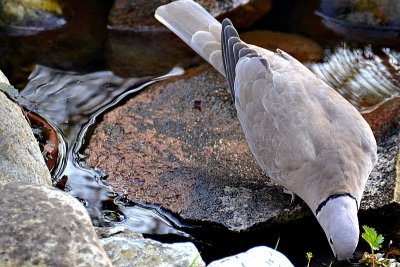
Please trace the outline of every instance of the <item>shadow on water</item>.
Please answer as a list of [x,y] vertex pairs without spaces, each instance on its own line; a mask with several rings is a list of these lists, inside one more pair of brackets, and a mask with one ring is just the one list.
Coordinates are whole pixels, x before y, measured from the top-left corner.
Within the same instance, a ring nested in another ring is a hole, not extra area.
[[[278,249],[288,256],[296,266],[306,266],[305,252],[311,251],[315,254],[311,266],[328,266],[332,259],[331,252],[322,230],[312,216],[282,226],[256,227],[245,233],[233,233],[218,225],[193,222],[181,222],[171,214],[156,205],[132,201],[119,194],[110,191],[106,183],[107,175],[96,168],[92,169],[85,165],[84,149],[97,124],[108,110],[134,96],[151,84],[181,74],[183,69],[171,67],[178,65],[185,67],[198,64],[200,60],[184,45],[171,35],[160,33],[143,33],[107,31],[107,13],[113,1],[87,1],[69,0],[68,4],[67,23],[63,27],[29,36],[0,36],[0,65],[15,86],[22,89],[20,100],[22,104],[43,116],[58,129],[60,138],[64,141],[61,151],[61,162],[53,175],[54,179],[67,178],[67,191],[85,205],[95,226],[124,225],[136,232],[146,233],[155,239],[167,242],[192,240],[201,251],[203,258],[206,262],[244,251],[260,244],[274,247],[279,238]],[[372,110],[386,99],[399,96],[400,89],[399,45],[391,44],[391,48],[357,42],[341,36],[326,28],[314,12],[318,6],[318,1],[283,0],[274,2],[274,11],[257,24],[255,28],[265,28],[301,34],[318,42],[325,48],[325,58],[320,63],[310,63],[310,67],[318,76],[334,86],[364,113]],[[372,213],[360,215],[360,225],[367,224],[385,233],[389,229],[399,229],[398,225],[392,225],[389,218]],[[368,251],[362,240],[357,250],[359,258],[361,251]],[[331,266],[357,266],[357,263],[335,264]],[[134,76],[142,78],[122,78]]]

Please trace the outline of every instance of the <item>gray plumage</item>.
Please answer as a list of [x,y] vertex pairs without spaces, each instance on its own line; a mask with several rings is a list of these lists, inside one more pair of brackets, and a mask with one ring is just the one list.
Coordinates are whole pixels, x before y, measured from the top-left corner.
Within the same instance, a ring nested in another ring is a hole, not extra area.
[[311,209],[323,228],[331,245],[333,251],[338,259],[348,259],[354,251],[358,241],[359,230],[357,214],[366,181],[377,160],[377,145],[369,125],[354,107],[334,90],[318,78],[302,64],[288,54],[280,50],[275,53],[243,42],[229,20],[224,20],[222,25],[209,14],[199,5],[190,0],[180,0],[161,7],[156,11],[156,18],[173,31],[220,72],[226,77],[237,111],[238,116],[250,148],[258,163],[273,181],[291,191],[303,199]]

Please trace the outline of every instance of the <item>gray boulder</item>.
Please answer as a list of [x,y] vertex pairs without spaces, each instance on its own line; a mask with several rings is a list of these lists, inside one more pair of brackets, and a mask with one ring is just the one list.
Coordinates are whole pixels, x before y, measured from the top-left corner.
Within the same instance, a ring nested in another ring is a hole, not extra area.
[[81,203],[69,195],[57,189],[41,185],[17,182],[11,182],[0,188],[0,223],[1,227],[0,236],[0,266],[6,267],[21,266],[63,266],[67,267],[78,266],[94,266],[99,267],[112,265],[104,250],[100,244],[92,226],[89,216]]
[[[0,90],[0,186],[11,181],[16,181],[38,183],[51,185],[51,179],[50,174],[46,166],[37,142],[29,125],[22,112],[21,108],[11,100]],[[8,84],[8,80],[0,70],[0,82]]]
[[96,228],[97,233],[103,246],[115,267],[145,266],[160,267],[186,267],[190,266],[197,267],[204,267],[205,265],[197,249],[194,244],[189,242],[181,243],[164,244],[144,237],[140,234],[132,232],[121,226],[118,226],[114,228]]

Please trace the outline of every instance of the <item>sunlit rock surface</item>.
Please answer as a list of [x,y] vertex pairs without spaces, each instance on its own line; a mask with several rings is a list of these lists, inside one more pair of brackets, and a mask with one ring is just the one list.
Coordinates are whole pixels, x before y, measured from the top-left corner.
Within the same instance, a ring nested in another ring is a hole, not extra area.
[[[116,0],[109,14],[109,23],[111,28],[118,29],[130,29],[138,31],[159,29],[164,27],[154,18],[154,12],[158,6],[171,2],[171,0],[157,0],[153,1],[143,0]],[[229,16],[237,27],[242,28],[250,26],[268,12],[271,7],[272,0],[231,0],[227,1],[213,0],[195,0],[200,4],[206,8],[214,17],[222,17]]]
[[308,38],[296,34],[292,34],[280,32],[276,32],[264,30],[257,30],[255,31],[243,32],[240,36],[241,39],[247,43],[255,45],[274,51],[278,48],[288,53],[295,58],[301,62],[318,61],[322,58],[322,48],[319,44],[312,40]]
[[[0,185],[12,181],[16,181],[38,183],[47,185],[51,185],[51,178],[41,153],[39,146],[27,121],[22,112],[22,108],[8,98],[1,90],[0,93]],[[0,82],[5,82],[8,80],[0,78]],[[0,72],[0,77],[4,77],[2,72]]]
[[104,248],[115,267],[145,266],[160,267],[186,267],[190,266],[197,267],[204,267],[205,265],[196,247],[191,242],[180,243],[164,244],[148,238],[143,238],[142,235],[130,231],[123,227],[116,227],[114,228],[96,228],[96,231]]
[[112,267],[111,263],[99,241],[93,228],[89,216],[81,203],[66,193],[54,188],[35,184],[12,182],[0,188],[0,223],[1,227],[0,236],[0,266],[8,267],[17,266],[75,266]]
[[254,266],[261,267],[293,267],[294,265],[281,253],[274,249],[267,247],[263,246],[259,246],[242,253],[219,260],[211,262],[207,267],[250,267]]
[[[210,68],[200,67],[173,81],[169,80],[152,86],[123,105],[106,114],[103,121],[98,126],[86,150],[88,156],[87,161],[90,166],[96,166],[107,173],[110,186],[118,192],[124,192],[129,197],[137,200],[160,204],[165,208],[187,219],[219,223],[233,230],[240,231],[259,224],[267,225],[299,218],[310,214],[309,209],[302,203],[290,206],[290,196],[282,192],[282,188],[273,184],[260,170],[249,150],[227,90],[227,85],[223,77]],[[395,164],[399,149],[399,131],[392,131],[391,138],[384,142],[379,143],[380,155],[379,163],[367,185],[366,197],[362,203],[362,209],[373,208],[380,208],[399,201],[394,193],[397,182],[395,175]]]

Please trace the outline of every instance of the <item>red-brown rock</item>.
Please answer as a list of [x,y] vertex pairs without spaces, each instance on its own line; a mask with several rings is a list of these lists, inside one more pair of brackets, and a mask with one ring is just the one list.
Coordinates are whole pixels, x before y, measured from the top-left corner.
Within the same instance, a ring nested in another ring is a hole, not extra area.
[[249,149],[229,95],[226,82],[220,74],[208,67],[200,67],[173,81],[169,80],[152,86],[123,105],[106,114],[103,122],[98,125],[86,151],[89,165],[98,167],[108,174],[108,182],[115,191],[128,194],[130,198],[157,204],[185,218],[217,222],[226,225],[229,229],[242,230],[260,222],[298,216],[299,205],[293,206],[289,212],[290,196],[283,193],[281,187],[274,186],[257,165]]
[[292,34],[279,32],[275,32],[263,30],[259,30],[255,31],[245,32],[241,34],[241,39],[247,43],[255,45],[274,51],[278,48],[288,53],[294,57],[298,60],[302,62],[315,61],[319,61],[322,56],[322,48],[319,44],[312,40],[302,36],[296,34]]
[[[109,14],[109,23],[112,28],[119,29],[131,29],[140,31],[164,27],[154,18],[154,13],[157,7],[171,2],[171,0],[116,0]],[[215,17],[225,17],[229,16],[238,28],[245,28],[251,26],[254,22],[258,20],[270,10],[271,6],[272,0],[243,0],[235,1],[231,0],[227,1],[215,0],[197,0],[197,2],[203,6]]]
[[392,128],[400,128],[400,97],[395,97],[388,100],[372,111],[367,113],[364,113],[363,116],[368,123],[371,127],[374,134],[378,139],[382,139],[386,138],[388,134],[390,134]]

